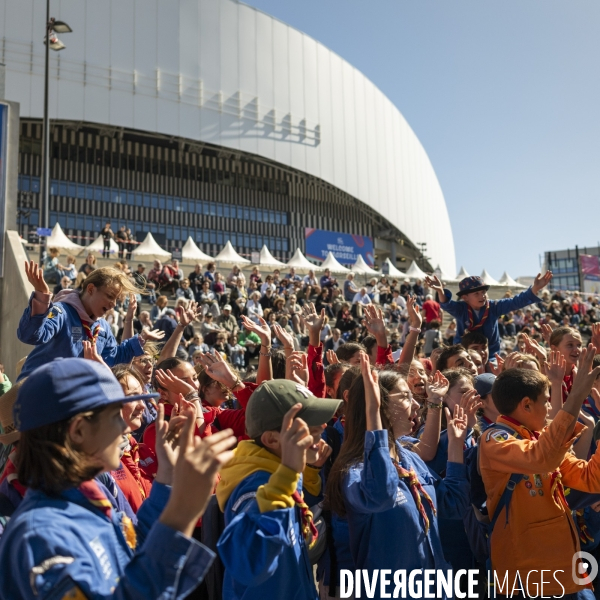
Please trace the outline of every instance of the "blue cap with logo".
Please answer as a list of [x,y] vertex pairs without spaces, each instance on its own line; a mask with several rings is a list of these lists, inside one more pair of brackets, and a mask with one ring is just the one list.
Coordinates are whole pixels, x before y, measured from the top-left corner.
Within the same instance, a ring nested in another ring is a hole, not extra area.
[[481,290],[488,290],[490,286],[484,283],[483,279],[478,276],[470,276],[462,279],[459,284],[459,290],[457,293],[458,298],[464,294],[473,292]]
[[17,429],[22,432],[68,419],[82,412],[86,412],[112,404],[130,402],[135,400],[156,398],[159,394],[144,394],[133,396],[126,396],[119,382],[107,367],[91,360],[76,358],[58,358],[33,371],[21,386],[13,410],[13,418]]

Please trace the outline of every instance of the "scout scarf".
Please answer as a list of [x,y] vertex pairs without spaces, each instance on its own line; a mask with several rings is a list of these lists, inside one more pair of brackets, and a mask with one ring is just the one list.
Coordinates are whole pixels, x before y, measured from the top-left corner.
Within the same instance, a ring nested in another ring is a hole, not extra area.
[[[95,480],[89,480],[81,484],[78,489],[90,504],[99,510],[110,520],[112,516],[112,504],[105,496]],[[137,542],[136,532],[131,519],[124,514],[121,514],[121,529],[128,547],[133,550],[136,548]]]
[[490,309],[490,303],[491,302],[487,301],[484,313],[479,323],[474,324],[474,316],[473,309],[467,304],[468,319],[466,331],[470,332],[482,328],[488,318]]
[[408,479],[408,485],[418,510],[424,522],[424,531],[426,536],[429,530],[429,519],[421,500],[421,495],[429,505],[434,516],[436,515],[436,509],[430,496],[425,490],[419,480],[416,473],[412,467],[408,470],[402,467],[397,461],[393,460],[393,463],[398,473],[399,477]]

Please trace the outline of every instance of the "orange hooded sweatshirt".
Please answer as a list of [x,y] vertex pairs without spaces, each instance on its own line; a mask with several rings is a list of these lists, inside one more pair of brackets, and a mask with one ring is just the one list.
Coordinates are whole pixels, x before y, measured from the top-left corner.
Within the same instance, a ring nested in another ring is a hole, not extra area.
[[[518,572],[524,587],[529,574],[529,595],[541,595],[542,591],[538,586],[544,581],[543,594],[547,596],[576,593],[585,587],[574,583],[572,576],[572,561],[574,553],[580,550],[579,538],[563,492],[563,486],[587,492],[600,492],[600,455],[597,451],[589,462],[575,458],[569,449],[585,427],[577,422],[572,434],[568,433],[576,418],[561,409],[549,426],[538,434],[501,416],[497,421],[514,429],[523,439],[518,439],[506,432],[492,427],[483,434],[480,440],[480,471],[486,490],[489,515],[493,514],[512,473],[519,473],[525,476],[516,486],[509,506],[508,522],[505,508],[501,511],[491,537],[491,551],[492,567],[503,589],[496,588],[496,594],[510,594]],[[509,588],[503,587],[506,574]]]

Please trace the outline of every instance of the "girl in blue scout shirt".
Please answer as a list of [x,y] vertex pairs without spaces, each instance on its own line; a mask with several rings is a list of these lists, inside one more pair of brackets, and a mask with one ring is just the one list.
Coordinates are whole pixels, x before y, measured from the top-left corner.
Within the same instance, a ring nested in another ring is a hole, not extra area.
[[[366,356],[361,356],[362,378],[357,378],[352,386],[347,410],[344,445],[329,477],[326,494],[332,510],[348,517],[351,548],[357,569],[366,569],[372,579],[375,569],[407,570],[450,568],[443,555],[438,532],[437,511],[442,511],[446,516],[460,519],[468,505],[468,486],[462,448],[467,425],[463,409],[456,405],[453,420],[446,408],[449,436],[449,459],[446,478],[443,480],[428,470],[424,462],[408,447],[403,446],[397,439],[411,433],[412,419],[419,407],[401,375],[391,392],[380,388],[377,374],[371,371]],[[374,598],[381,598],[378,584]]]
[[21,318],[17,332],[20,341],[36,346],[28,355],[18,379],[26,377],[36,368],[58,357],[83,357],[83,340],[95,341],[97,350],[108,366],[131,362],[132,358],[143,354],[143,345],[147,339],[157,339],[156,334],[146,330],[118,345],[109,325],[102,317],[109,309],[114,308],[119,297],[126,292],[135,293],[139,291],[124,273],[112,268],[95,269],[85,280],[83,290],[62,290],[52,301],[49,289],[37,264],[32,261],[24,265],[28,279],[34,288],[30,301]]
[[[0,600],[45,600],[65,598],[96,600],[185,598],[201,581],[214,557],[213,553],[190,537],[194,526],[206,506],[219,469],[231,456],[230,449],[235,442],[230,430],[217,433],[204,442],[194,438],[192,430],[195,413],[189,406],[184,407],[178,430],[166,424],[160,411],[157,452],[161,454],[160,468],[150,494],[137,513],[137,527],[111,504],[94,478],[103,471],[111,471],[119,466],[120,443],[127,428],[121,413],[122,404],[137,398],[126,395],[112,373],[102,365],[90,360],[71,358],[52,361],[33,372],[21,387],[13,410],[15,423],[20,432],[18,475],[20,481],[29,488],[23,501],[9,522],[0,543],[0,561],[7,576],[0,578]],[[178,436],[179,450],[177,455],[168,439],[171,433]]]

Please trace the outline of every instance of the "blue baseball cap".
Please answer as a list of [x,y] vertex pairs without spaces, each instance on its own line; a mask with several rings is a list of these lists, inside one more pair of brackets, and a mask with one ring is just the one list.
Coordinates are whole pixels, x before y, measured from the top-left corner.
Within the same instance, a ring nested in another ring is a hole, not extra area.
[[13,417],[17,430],[22,432],[68,419],[80,413],[89,411],[115,403],[124,403],[142,399],[158,398],[158,394],[144,394],[132,396],[125,396],[121,385],[109,369],[94,361],[78,358],[57,358],[33,371],[21,386],[13,410]]
[[475,376],[474,384],[475,389],[480,397],[484,397],[491,393],[492,389],[496,376],[490,373],[486,373]]

